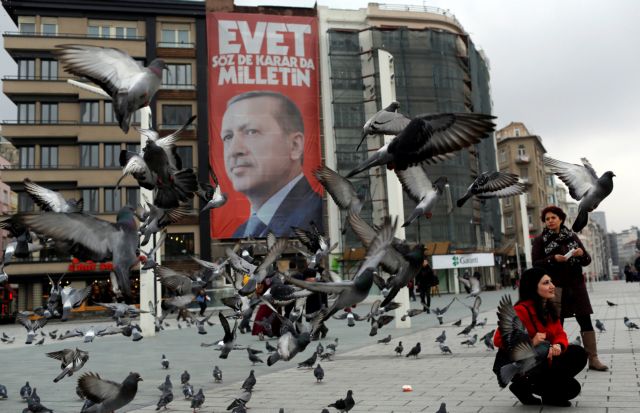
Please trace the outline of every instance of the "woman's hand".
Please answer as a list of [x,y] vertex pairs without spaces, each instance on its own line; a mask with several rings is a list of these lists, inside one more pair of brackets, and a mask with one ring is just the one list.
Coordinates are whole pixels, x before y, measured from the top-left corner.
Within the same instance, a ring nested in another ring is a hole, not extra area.
[[541,343],[541,342],[545,341],[546,337],[546,333],[540,332],[538,332],[533,338],[532,342],[534,347],[535,347]]
[[566,256],[560,254],[556,254],[555,256],[554,254],[554,258],[556,262],[565,262],[569,259],[565,257]]
[[552,357],[556,357],[560,355],[562,351],[561,345],[559,344],[553,344],[549,349],[548,355],[548,359],[551,359]]
[[584,254],[584,250],[582,248],[578,248],[574,250],[573,256],[578,257],[583,256]]

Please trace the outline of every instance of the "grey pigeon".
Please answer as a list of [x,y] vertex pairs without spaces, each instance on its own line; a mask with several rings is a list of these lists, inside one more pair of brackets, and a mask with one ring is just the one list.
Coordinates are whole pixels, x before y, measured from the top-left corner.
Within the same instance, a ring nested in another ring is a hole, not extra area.
[[453,325],[451,326],[457,326],[457,327],[461,326],[462,320],[463,319],[460,319],[455,322],[451,324]]
[[255,366],[256,363],[264,363],[264,361],[258,356],[252,352],[250,348],[247,348],[248,356],[248,357],[252,364],[253,365]]
[[467,336],[475,326],[473,323],[464,328],[463,330],[456,334],[459,335],[463,335]]
[[195,322],[195,324],[197,328],[197,333],[203,335],[208,333],[205,329],[205,323],[209,324],[210,326],[214,325],[214,323],[209,321],[214,312],[212,311],[209,315],[203,318],[197,319],[196,317]]
[[606,301],[609,307],[610,306],[617,306],[617,304],[612,302],[608,300],[606,300]]
[[394,350],[396,354],[396,356],[401,356],[404,349],[402,343],[402,341],[399,341],[398,345],[396,346]]
[[104,307],[112,317],[115,320],[126,316],[135,317],[142,313],[148,313],[145,311],[141,310],[137,307],[135,305],[122,303],[107,303],[95,302],[95,304]]
[[[365,247],[368,247],[377,236],[378,232],[356,213],[349,213],[347,219],[350,226],[358,238]],[[390,274],[396,274],[406,265],[406,261],[399,252],[392,248],[390,248],[381,260],[380,264],[384,271]],[[379,288],[383,291],[386,287],[386,281],[374,278],[374,281]]]
[[191,400],[191,407],[193,410],[193,412],[196,412],[196,409],[200,409],[204,403],[205,399],[205,396],[201,387],[197,393],[195,394]]
[[237,320],[236,319],[232,330],[230,327],[228,321],[223,315],[222,312],[219,312],[219,317],[220,323],[224,330],[224,336],[222,340],[222,345],[220,349],[221,352],[219,358],[226,359],[233,348],[235,344],[237,324]]
[[163,69],[168,69],[163,59],[154,59],[146,68],[141,66],[125,51],[114,48],[84,45],[67,44],[58,46],[54,53],[65,70],[70,73],[87,78],[102,88],[112,99],[114,113],[121,129],[126,133],[128,132],[132,114],[142,107],[148,106],[161,85]]
[[109,259],[113,262],[113,270],[116,276],[114,290],[123,294],[126,298],[131,298],[130,275],[131,268],[139,262],[136,253],[138,242],[136,223],[133,208],[129,206],[125,206],[118,211],[116,224],[85,214],[75,213],[61,213],[47,212],[36,215],[22,216],[22,221],[34,231],[45,235],[57,240],[62,240],[79,244],[94,254],[95,261],[105,261]]
[[8,398],[8,395],[6,386],[0,384],[0,399],[4,399]]
[[71,349],[65,349],[58,351],[46,353],[46,356],[60,361],[62,372],[52,380],[56,383],[65,377],[70,376],[74,373],[80,370],[89,359],[89,353],[76,348],[75,350]]
[[308,331],[298,332],[295,326],[289,319],[282,316],[271,307],[274,312],[280,320],[282,324],[281,331],[281,335],[278,340],[277,347],[277,351],[270,354],[267,360],[267,365],[271,366],[279,360],[289,361],[300,352],[304,351],[310,342],[311,340],[311,333]]
[[172,383],[170,379],[170,375],[166,375],[164,382],[160,384],[157,388],[162,392],[163,392],[174,389]]
[[336,337],[333,343],[331,343],[326,346],[327,350],[329,350],[335,352],[339,343],[339,338]]
[[162,354],[161,363],[162,368],[165,369],[169,369],[170,365],[170,363],[168,359],[166,358],[165,354]]
[[468,297],[477,297],[481,293],[481,289],[480,282],[476,277],[471,276],[468,278],[466,278],[462,275],[458,275],[458,279],[463,285],[468,293]]
[[252,394],[252,392],[247,390],[243,390],[243,392],[235,398],[227,408],[227,410],[237,410],[237,408],[246,408],[246,404],[250,401]]
[[40,207],[42,211],[47,211],[68,213],[73,212],[82,212],[83,208],[83,200],[81,199],[77,201],[74,199],[65,200],[60,193],[48,189],[32,182],[28,177],[23,180],[25,191],[29,194],[36,204]]
[[21,387],[19,392],[21,397],[23,400],[27,400],[31,395],[32,391],[32,389],[29,383],[29,381],[27,381],[26,384]]
[[388,336],[382,339],[378,340],[378,343],[387,344],[391,341],[392,337],[393,336],[389,335]]
[[[340,209],[358,215],[362,209],[365,199],[365,191],[358,192],[352,183],[347,179],[341,176],[336,172],[326,166],[320,166],[313,174],[323,186]],[[343,230],[343,234],[346,229],[346,224]]]
[[214,367],[213,374],[214,380],[217,384],[218,383],[222,382],[222,372],[217,365],[215,366]]
[[443,315],[449,308],[453,303],[455,300],[455,296],[449,303],[448,305],[442,308],[442,309],[438,307],[431,311],[436,315],[440,325],[444,324],[443,323]]
[[389,105],[376,113],[364,123],[361,140],[356,148],[357,152],[367,136],[377,134],[396,135],[402,131],[407,126],[411,119],[402,114],[397,112],[400,104],[396,101],[392,101]]
[[491,134],[495,128],[495,124],[492,122],[493,116],[473,113],[440,113],[434,114],[421,115],[411,120],[403,130],[390,142],[379,149],[372,155],[348,174],[347,178],[353,176],[374,166],[387,165],[388,169],[403,170],[411,166],[424,162],[430,163],[449,158],[451,153],[468,147],[479,142]]
[[387,283],[389,291],[380,305],[384,307],[388,306],[400,291],[403,288],[407,287],[410,282],[415,278],[422,268],[422,264],[424,260],[424,249],[420,243],[411,246],[405,242],[395,242],[390,250],[394,250],[400,253],[402,259],[401,270],[394,276],[389,279]]
[[27,331],[27,336],[24,344],[31,344],[36,336],[36,331],[41,328],[47,324],[48,319],[44,318],[39,318],[35,320],[31,320],[29,317],[19,313],[16,319],[17,322],[24,326]]
[[272,352],[277,351],[277,348],[272,345],[267,341],[265,341],[265,347],[267,351],[268,352]]
[[34,402],[38,403],[41,401],[39,396],[37,393],[37,389],[34,387],[31,394],[29,399],[34,401]]
[[180,380],[181,378],[181,384],[183,384],[183,385],[189,382],[191,377],[187,370],[185,370],[181,375]]
[[494,350],[495,348],[494,344],[493,343],[493,337],[495,332],[495,328],[482,337],[482,340],[488,350]]
[[597,329],[598,327],[599,332],[603,332],[606,331],[605,325],[598,319],[596,319],[595,321],[595,325]]
[[248,377],[245,379],[241,387],[243,389],[248,391],[252,391],[257,381],[255,377],[254,370],[251,370]]
[[640,327],[635,323],[629,320],[629,318],[625,316],[623,320],[625,325],[629,330],[634,329],[639,329]]
[[421,351],[421,346],[419,342],[404,356],[407,357],[413,356],[414,358],[418,358],[418,356]]
[[423,313],[426,311],[426,307],[422,308],[424,309],[408,309],[406,313],[401,317],[401,321],[405,321],[407,318],[407,317],[411,318]]
[[[472,319],[471,323],[474,327],[478,326],[477,321],[478,316],[480,312],[480,307],[482,303],[482,298],[478,295],[476,295],[474,301],[472,305],[468,305],[462,301],[458,299],[463,305],[471,310]],[[477,278],[473,277],[475,280],[477,280]]]
[[65,286],[60,293],[63,309],[61,321],[67,321],[70,315],[73,308],[78,308],[84,301],[88,296],[91,291],[91,285],[84,288],[80,289],[73,288],[69,286]]
[[446,403],[441,403],[441,404],[439,408],[435,413],[447,413],[446,407]]
[[194,394],[194,390],[192,385],[188,383],[184,383],[183,386],[183,394],[185,399],[189,399],[193,398]]
[[34,344],[36,345],[43,345],[44,341],[45,341],[45,337],[43,337]]
[[330,240],[323,235],[313,221],[311,221],[309,230],[297,227],[291,227],[294,235],[306,248],[311,253],[309,254],[301,250],[299,250],[307,259],[308,268],[317,269],[323,265],[324,258],[330,254],[338,245],[338,243],[330,244]]
[[458,207],[462,207],[466,201],[474,195],[481,199],[493,198],[495,197],[500,198],[510,196],[519,195],[525,192],[526,188],[525,184],[518,181],[519,177],[514,174],[496,171],[498,172],[482,172],[467,189],[464,195],[455,202]]
[[353,391],[348,389],[347,395],[344,399],[340,399],[333,403],[327,406],[336,408],[339,412],[348,412],[354,407],[355,403],[353,396]]
[[346,319],[347,321],[347,326],[349,327],[353,327],[356,325],[356,321],[362,321],[366,319],[360,316],[356,313],[352,311],[346,311],[344,312],[338,316],[334,315],[333,318],[336,319],[342,320]]
[[320,364],[318,364],[314,369],[314,376],[316,379],[316,380],[318,383],[322,381],[324,377],[324,371]]
[[302,362],[298,363],[298,368],[312,368],[316,361],[317,361],[318,353],[316,350],[312,355],[312,356]]
[[162,408],[167,409],[167,405],[172,401],[173,401],[174,396],[171,390],[167,391],[165,391],[160,397],[155,410],[160,410],[160,408]]
[[143,265],[141,269],[144,270],[149,270],[153,269],[159,265],[157,261],[157,256],[156,254],[163,245],[166,238],[166,232],[162,232],[162,233],[153,247],[148,252],[141,249],[141,253],[144,254]]
[[476,322],[475,326],[478,327],[482,327],[486,326],[487,322],[487,318],[485,316],[484,319],[481,321]]
[[439,347],[441,351],[441,354],[452,354],[452,352],[448,346],[447,346],[443,343],[439,343]]
[[423,215],[427,218],[431,218],[433,209],[438,201],[443,195],[445,186],[448,181],[446,177],[440,177],[432,183],[422,165],[417,165],[403,170],[395,170],[396,174],[401,183],[403,189],[412,200],[417,204],[408,219],[407,218],[402,226],[405,227]]
[[28,408],[22,411],[25,412],[25,411],[35,413],[53,413],[53,410],[50,409],[42,405],[39,400],[34,400],[36,399],[29,398],[27,401],[27,407]]
[[[145,247],[153,235],[162,231],[163,229],[172,224],[178,223],[191,214],[191,209],[186,206],[181,206],[170,208],[162,208],[146,202],[146,207],[142,209],[139,217],[141,224],[139,230],[139,232],[143,239],[140,244]],[[161,240],[157,242],[161,245]]]
[[56,339],[57,335],[58,329],[51,331],[48,333],[50,338],[54,340]]
[[579,232],[587,225],[588,219],[588,213],[596,209],[599,205],[613,190],[613,182],[612,178],[616,175],[611,171],[607,171],[599,177],[589,162],[586,158],[581,158],[583,165],[578,165],[564,162],[548,157],[544,157],[544,163],[553,173],[557,175],[568,188],[572,198],[580,202],[578,208],[578,214],[572,226],[573,232]]
[[436,336],[435,342],[442,343],[444,343],[446,340],[446,332],[444,329],[441,334],[437,337]]
[[582,345],[582,340],[580,335],[578,335],[574,340],[569,343],[569,345],[573,345],[580,346]]
[[249,281],[237,292],[241,295],[246,296],[254,292],[257,285],[261,283],[266,277],[270,271],[270,269],[280,255],[285,252],[288,246],[288,240],[284,238],[279,239],[269,248],[260,265],[256,266],[248,262],[243,258],[241,258],[230,249],[226,250],[227,256],[232,267],[237,270],[245,267],[248,271],[241,273],[249,275]]
[[467,345],[468,347],[472,346],[476,346],[475,345],[478,339],[478,335],[476,334],[475,333],[472,337],[462,342],[461,341],[461,345]]
[[[62,305],[61,292],[63,288],[61,284],[64,274],[59,278],[58,282],[54,282],[48,274],[48,276],[51,286],[49,297],[46,304],[45,316],[48,318],[55,316],[56,317],[60,317],[60,309]],[[55,336],[51,336],[51,333],[57,333],[57,329],[50,333],[50,337],[55,340]]]
[[34,243],[32,233],[29,229],[21,220],[21,215],[12,215],[12,216],[0,218],[0,228],[9,232],[9,237],[16,240],[5,245],[2,263],[2,272],[0,275],[0,282],[4,283],[8,280],[8,276],[4,270],[5,266],[9,265],[13,257],[20,258],[29,258],[31,253],[41,250],[45,246],[38,243]]
[[213,209],[221,207],[227,202],[228,197],[226,193],[222,193],[222,191],[217,178],[213,170],[209,166],[209,174],[215,185],[215,187],[208,182],[199,182],[199,188],[196,192],[205,205],[201,208],[200,213]]
[[9,336],[4,332],[3,332],[1,337],[0,335],[0,341],[7,344],[12,344],[15,340],[15,336]]
[[117,410],[125,406],[133,400],[138,390],[138,382],[143,380],[139,374],[133,372],[128,375],[121,384],[112,381],[100,379],[100,375],[90,372],[81,376],[78,381],[78,384],[86,398],[90,400],[96,404],[87,409],[85,413],[105,413]]

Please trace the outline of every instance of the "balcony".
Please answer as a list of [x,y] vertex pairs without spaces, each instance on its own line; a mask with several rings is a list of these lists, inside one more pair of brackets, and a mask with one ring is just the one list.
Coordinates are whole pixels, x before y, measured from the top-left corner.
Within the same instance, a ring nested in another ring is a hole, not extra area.
[[519,154],[516,158],[515,160],[516,164],[528,164],[530,163],[530,159],[528,155],[521,155]]
[[[121,168],[87,168],[78,164],[70,165],[65,165],[61,164],[53,168],[43,168],[38,165],[30,165],[26,168],[11,165],[3,166],[0,170],[2,181],[10,185],[21,186],[24,178],[28,176],[33,181],[44,185],[48,182],[69,182],[79,186],[89,187],[114,186],[122,173]],[[136,186],[137,182],[130,176],[123,180],[122,186]]]
[[174,42],[158,42],[157,45],[156,53],[159,58],[195,58],[196,54],[195,43],[190,43],[182,42],[178,43]]
[[159,90],[156,95],[157,99],[178,100],[196,100],[196,88],[194,84],[162,84]]
[[145,37],[139,36],[127,38],[120,38],[113,36],[94,36],[83,34],[62,33],[52,34],[38,33],[4,32],[3,36],[5,48],[10,55],[14,51],[29,51],[52,50],[57,48],[55,46],[66,43],[113,47],[121,49],[135,57],[146,57],[145,42]]
[[78,90],[67,83],[67,79],[72,79],[69,77],[59,77],[55,78],[36,76],[24,77],[26,76],[5,76],[3,79],[3,92],[10,98],[17,95],[78,95]]
[[5,120],[1,122],[2,128],[2,135],[13,143],[16,140],[23,138],[45,138],[68,137],[76,138],[78,134],[78,121],[66,120],[46,121],[38,120]]

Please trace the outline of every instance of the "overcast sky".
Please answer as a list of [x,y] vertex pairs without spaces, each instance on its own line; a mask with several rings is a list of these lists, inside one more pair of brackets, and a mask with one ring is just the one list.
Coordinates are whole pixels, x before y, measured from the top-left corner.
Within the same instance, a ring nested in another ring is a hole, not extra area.
[[[513,121],[522,121],[531,132],[540,136],[550,156],[568,162],[579,163],[580,157],[587,157],[598,174],[610,169],[616,174],[613,192],[598,208],[605,212],[609,231],[620,231],[633,225],[639,226],[640,193],[636,182],[640,165],[640,32],[640,1],[630,0],[595,1],[591,0],[477,0],[387,1],[378,3],[426,5],[447,9],[457,17],[478,48],[484,50],[490,61],[492,98],[499,128]],[[351,8],[366,7],[367,0],[318,0],[318,4],[336,8]],[[16,75],[15,64],[4,51],[0,51],[0,75]],[[0,98],[0,119],[16,119],[15,108],[2,94]],[[292,0],[236,0],[236,5],[256,5],[261,4],[290,5]],[[0,17],[0,28],[3,32],[16,30],[3,8]],[[296,5],[312,7],[316,0],[296,0]]]

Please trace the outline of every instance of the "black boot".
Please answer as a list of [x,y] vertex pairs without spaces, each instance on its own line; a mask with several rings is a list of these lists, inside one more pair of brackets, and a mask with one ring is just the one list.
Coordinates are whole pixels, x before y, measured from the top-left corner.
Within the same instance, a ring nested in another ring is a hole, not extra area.
[[542,389],[542,403],[545,405],[559,407],[572,407],[570,400],[576,397],[581,392],[581,387],[578,381],[574,378],[566,378],[562,379],[552,380]]
[[532,391],[532,387],[530,383],[527,379],[521,377],[513,380],[512,384],[510,385],[509,389],[518,399],[523,405],[541,405],[541,400],[533,395]]
[[321,323],[319,330],[321,334],[321,338],[325,338],[329,330],[324,323]]

